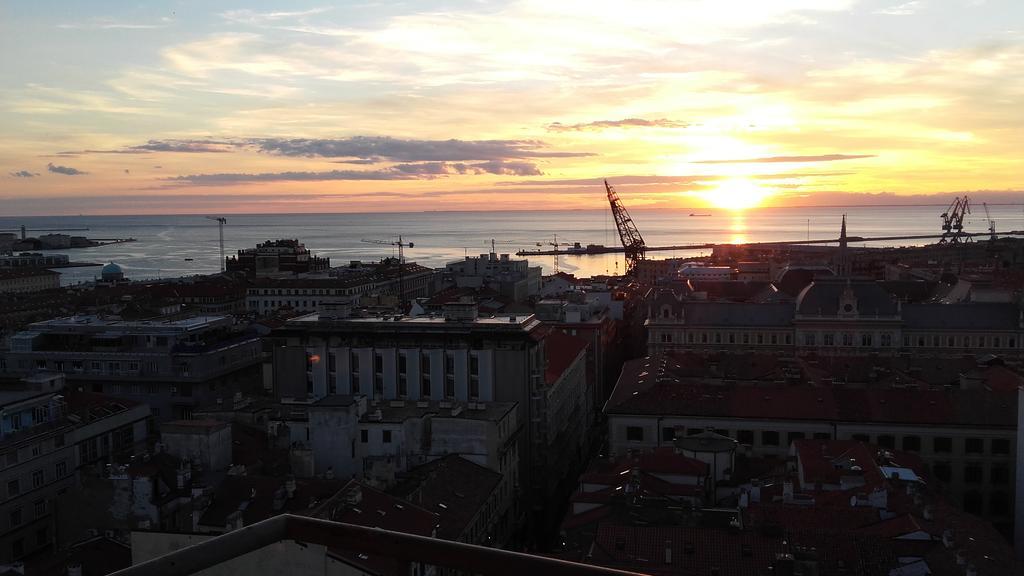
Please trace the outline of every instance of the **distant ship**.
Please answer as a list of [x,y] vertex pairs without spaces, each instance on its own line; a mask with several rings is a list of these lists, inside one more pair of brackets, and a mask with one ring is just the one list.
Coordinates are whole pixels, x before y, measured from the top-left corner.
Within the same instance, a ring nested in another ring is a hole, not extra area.
[[185,258],[184,261],[188,261],[187,262],[195,260],[192,258]]
[[692,217],[709,217],[712,215],[709,213],[690,213],[689,216]]

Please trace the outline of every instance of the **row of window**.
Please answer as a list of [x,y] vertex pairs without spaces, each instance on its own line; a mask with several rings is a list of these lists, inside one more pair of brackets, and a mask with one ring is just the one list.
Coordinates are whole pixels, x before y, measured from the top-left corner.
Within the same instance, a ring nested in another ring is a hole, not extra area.
[[1006,348],[1017,348],[1016,337],[1010,336],[1005,339],[1001,336],[992,336],[980,335],[976,336],[964,335],[959,337],[934,335],[903,335],[903,347],[944,347],[953,348],[957,347],[966,348],[976,347],[981,348],[1002,348],[1005,341]]
[[[9,520],[9,528],[12,529],[17,527],[23,524],[24,520],[22,507],[19,506],[10,510],[8,518]],[[47,513],[48,505],[47,501],[44,499],[38,499],[33,504],[34,518],[39,518]]]
[[[1011,444],[1008,438],[993,438],[989,440],[989,448],[986,453],[986,440],[982,438],[963,438],[963,449],[966,454],[990,454],[1000,456],[1010,455]],[[932,437],[932,452],[937,453],[953,453],[954,437]],[[922,448],[922,438],[914,435],[904,435],[901,440],[901,450],[909,452],[920,452]],[[786,440],[788,445],[797,440],[808,438],[823,440],[831,439],[831,433],[815,433],[811,435],[798,431],[787,432]],[[760,443],[764,446],[781,446],[782,433],[775,431],[760,431]],[[644,428],[641,426],[626,426],[626,441],[644,442]],[[888,434],[882,434],[875,437],[874,444],[882,448],[897,449],[896,437]],[[736,430],[734,438],[741,444],[753,445],[755,441],[755,430]],[[662,427],[662,441],[673,441],[676,437],[676,427]],[[852,439],[868,443],[872,442],[871,436],[866,434],[853,434]],[[688,428],[686,434],[695,435],[704,432],[702,428]],[[716,433],[726,436],[733,436],[729,430],[717,429]]]
[[[382,443],[386,444],[390,444],[392,441],[392,430],[385,429],[381,431],[381,437]],[[369,429],[360,429],[360,439],[361,443],[365,444],[369,442]]]
[[[40,456],[45,450],[43,443],[38,443],[31,446],[26,450],[15,449],[7,453],[4,457],[3,462],[6,467],[10,467],[19,464],[22,460],[22,452],[28,452],[27,458],[30,459]],[[52,440],[52,449],[58,449],[64,446],[66,437],[62,434],[56,434]]]
[[[445,353],[443,357],[443,397],[447,399],[455,399],[455,386],[456,358],[453,353]],[[419,382],[421,398],[431,398],[433,387],[432,379],[431,354],[424,352],[420,358],[420,369]],[[409,381],[408,353],[400,352],[397,357],[397,384],[396,397],[407,398]],[[468,371],[469,387],[468,393],[471,400],[477,400],[480,396],[480,364],[478,356],[470,353]],[[373,356],[373,394],[378,397],[384,397],[384,355],[376,352]],[[332,351],[328,356],[328,394],[337,394],[337,356]],[[360,382],[360,354],[352,350],[349,360],[351,382],[356,383]],[[313,391],[312,371],[314,362],[313,356],[307,356],[307,390],[311,395]]]
[[[22,484],[20,478],[13,478],[7,481],[7,497],[10,498],[20,495],[23,490]],[[42,487],[45,483],[45,471],[41,468],[32,472],[31,477],[31,489],[36,489]],[[55,464],[55,475],[54,479],[59,479],[65,477],[68,473],[66,461],[62,461]]]
[[[1013,349],[1017,348],[1017,341],[1015,337],[987,336],[958,336],[921,335],[917,336],[903,335],[903,347],[922,347],[1001,348],[1005,347]],[[736,332],[686,332],[686,342],[690,344],[699,344],[788,345],[792,344],[792,334]],[[804,346],[815,346],[872,347],[876,346],[876,334],[845,332],[840,333],[822,332],[803,332],[802,342]],[[878,335],[878,346],[885,348],[894,346],[894,334],[886,332]],[[674,334],[670,332],[661,332],[658,337],[659,343],[674,343]]]

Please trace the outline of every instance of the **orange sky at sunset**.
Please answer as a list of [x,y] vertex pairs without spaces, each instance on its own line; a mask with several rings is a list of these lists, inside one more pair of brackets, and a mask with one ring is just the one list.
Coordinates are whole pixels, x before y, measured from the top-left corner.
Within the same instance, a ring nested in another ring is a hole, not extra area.
[[1024,124],[1024,4],[1012,0],[888,1],[837,0],[606,2],[506,2],[249,4],[178,2],[171,9],[116,2],[3,4],[0,12],[0,200],[0,215],[50,214],[308,212],[604,208],[601,180],[607,176],[630,207],[729,208],[853,203],[942,203],[964,190],[988,202],[1020,202]]

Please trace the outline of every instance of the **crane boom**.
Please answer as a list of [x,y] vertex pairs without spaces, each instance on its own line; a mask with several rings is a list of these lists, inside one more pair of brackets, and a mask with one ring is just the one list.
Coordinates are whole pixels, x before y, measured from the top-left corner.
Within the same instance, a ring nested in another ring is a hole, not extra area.
[[398,248],[399,287],[399,303],[404,309],[405,301],[404,270],[404,248],[414,248],[415,244],[412,242],[403,242],[401,234],[396,241],[392,241],[371,239],[361,239],[363,243],[394,246]]
[[626,275],[630,275],[634,272],[638,262],[645,258],[646,245],[641,235],[618,196],[615,190],[605,178],[604,182],[611,209],[625,254],[626,260]]
[[226,268],[226,262],[224,240],[224,226],[227,221],[225,217],[218,217],[206,216],[207,219],[218,222],[219,232],[220,263],[220,268],[221,272],[224,272]]

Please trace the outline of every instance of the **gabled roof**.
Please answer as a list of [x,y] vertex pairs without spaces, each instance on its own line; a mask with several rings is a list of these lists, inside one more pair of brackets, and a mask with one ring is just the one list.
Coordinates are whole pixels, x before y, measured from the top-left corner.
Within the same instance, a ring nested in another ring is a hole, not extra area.
[[581,352],[586,349],[588,342],[582,339],[562,332],[558,330],[551,330],[544,338],[545,353],[547,362],[545,373],[545,382],[550,385],[555,383],[572,365]]
[[407,481],[395,489],[395,493],[438,516],[437,537],[450,540],[458,540],[465,535],[475,517],[486,504],[501,482],[503,475],[467,460],[456,453],[417,467],[406,473]]

